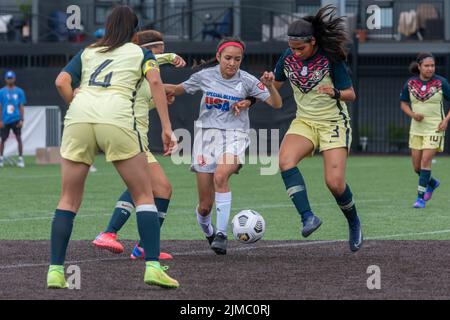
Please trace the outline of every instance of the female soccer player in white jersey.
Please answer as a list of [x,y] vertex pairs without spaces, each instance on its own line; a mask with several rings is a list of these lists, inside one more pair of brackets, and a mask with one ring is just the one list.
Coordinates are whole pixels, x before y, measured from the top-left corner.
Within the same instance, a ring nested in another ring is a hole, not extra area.
[[349,114],[345,102],[353,102],[356,96],[344,62],[347,56],[345,45],[348,39],[344,19],[335,17],[336,9],[330,5],[320,9],[315,16],[307,17],[294,22],[288,28],[288,48],[278,61],[275,73],[275,86],[279,89],[287,79],[292,86],[297,107],[297,114],[282,142],[279,155],[279,162],[281,173],[287,192],[299,214],[303,223],[302,234],[305,238],[320,227],[322,221],[311,211],[304,180],[297,166],[304,158],[314,153],[317,147],[323,155],[325,182],[349,223],[349,244],[352,251],[359,250],[363,241],[360,223],[350,187],[346,184],[345,175],[346,164],[351,142],[351,131]]
[[[57,77],[55,83],[60,94],[69,106],[65,119],[61,149],[62,163],[62,191],[52,224],[51,237],[51,261],[47,277],[47,287],[52,288],[67,288],[64,273],[64,261],[75,215],[81,204],[85,180],[98,148],[104,152],[107,161],[111,161],[127,186],[135,203],[139,235],[142,240],[145,251],[146,268],[144,278],[146,284],[172,288],[179,287],[178,282],[167,275],[159,263],[160,230],[157,209],[154,202],[150,175],[141,135],[137,128],[134,110],[137,90],[145,77],[150,85],[163,128],[162,136],[165,151],[169,153],[174,145],[172,138],[173,134],[167,108],[167,102],[157,63],[151,51],[143,49],[131,42],[136,33],[139,19],[127,5],[115,8],[107,18],[105,36],[94,44],[89,46],[77,54]],[[73,97],[74,83],[79,83],[79,92]]]
[[[150,90],[148,85],[141,85],[136,95],[135,115],[137,123],[137,127],[140,132],[146,147],[148,146],[146,150],[153,190],[154,197],[159,216],[160,226],[162,226],[167,213],[172,192],[172,186],[159,163],[149,150],[148,142],[147,135],[149,127],[149,117],[148,112],[155,107]],[[121,195],[117,202],[107,228],[97,236],[93,243],[96,247],[106,249],[114,253],[122,253],[124,249],[122,244],[117,239],[117,235],[119,231],[127,221],[135,207],[133,200],[129,191],[125,190]],[[147,30],[138,32],[135,40],[136,44],[153,52],[159,65],[169,63],[179,68],[183,67],[187,64],[181,57],[173,53],[168,53],[164,54],[164,43],[162,34],[155,30]],[[131,254],[131,259],[144,258],[144,250],[140,241],[134,248]],[[171,255],[164,252],[160,252],[159,259],[172,259]]]
[[[198,91],[202,91],[203,95],[201,100],[199,117],[195,124],[196,130],[191,170],[196,172],[199,201],[196,213],[198,222],[209,242],[212,249],[218,254],[226,254],[227,246],[227,229],[231,208],[232,196],[229,184],[229,179],[232,174],[238,172],[245,159],[245,151],[249,144],[248,132],[250,128],[248,108],[239,109],[235,113],[233,105],[240,103],[248,97],[258,98],[275,108],[281,108],[282,100],[274,85],[274,74],[266,71],[260,80],[239,68],[244,55],[245,44],[237,38],[224,38],[218,44],[216,56],[219,65],[201,70],[195,73],[186,81],[177,85],[166,85],[166,90],[169,94],[178,95],[185,93],[193,94]],[[211,213],[214,202],[216,206],[217,218],[217,233],[211,222]]]
[[444,117],[443,103],[444,99],[450,102],[450,87],[448,81],[444,78],[435,74],[435,57],[430,53],[422,53],[417,56],[416,61],[411,64],[410,69],[414,76],[407,80],[403,88],[400,99],[400,107],[411,119],[409,145],[411,152],[414,171],[419,175],[418,195],[416,201],[413,205],[414,208],[425,208],[425,202],[430,200],[435,189],[440,185],[439,181],[431,176],[431,172],[432,160],[438,152],[443,152],[444,146],[444,137],[450,118],[450,112]]

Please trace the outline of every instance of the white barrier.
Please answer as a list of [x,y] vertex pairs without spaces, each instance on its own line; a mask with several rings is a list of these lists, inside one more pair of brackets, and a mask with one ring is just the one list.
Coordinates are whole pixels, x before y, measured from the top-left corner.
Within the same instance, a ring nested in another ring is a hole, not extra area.
[[[61,135],[61,123],[59,106],[31,106],[25,108],[24,124],[22,130],[23,154],[26,155],[36,155],[36,148],[42,148],[50,146],[59,146]],[[6,157],[18,154],[18,149],[16,138],[11,130],[10,134],[5,144],[4,155]]]

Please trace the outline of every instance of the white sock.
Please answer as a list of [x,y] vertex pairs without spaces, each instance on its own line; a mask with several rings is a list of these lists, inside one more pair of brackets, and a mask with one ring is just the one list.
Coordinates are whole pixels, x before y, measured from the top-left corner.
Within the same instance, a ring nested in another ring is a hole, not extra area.
[[213,233],[213,228],[211,222],[211,211],[207,216],[203,216],[198,212],[198,208],[197,206],[196,211],[197,221],[200,227],[204,233],[207,237],[211,236]]
[[216,192],[215,194],[215,198],[217,215],[217,230],[227,236],[227,232],[228,222],[231,210],[231,201],[232,199],[231,192],[221,193]]

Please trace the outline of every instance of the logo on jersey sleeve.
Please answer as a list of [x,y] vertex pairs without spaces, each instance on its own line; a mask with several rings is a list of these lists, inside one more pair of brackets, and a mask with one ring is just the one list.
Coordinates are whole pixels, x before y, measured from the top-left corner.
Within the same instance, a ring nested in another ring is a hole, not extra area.
[[230,108],[233,104],[242,100],[242,98],[223,94],[214,92],[206,92],[205,97],[204,103],[207,110],[216,109],[223,111],[221,112],[226,112],[230,110]]
[[257,85],[257,86],[261,91],[265,91],[266,87],[265,86],[262,82],[259,82]]
[[425,84],[424,85],[420,79],[413,79],[408,82],[408,88],[411,94],[418,100],[422,102],[424,102],[428,100],[432,97],[438,92],[439,92],[442,86],[442,82],[441,81],[437,79],[433,79]]
[[143,70],[144,76],[148,71],[152,70],[155,70],[160,71],[158,62],[155,60],[151,59],[145,62]]
[[289,79],[291,83],[295,85],[302,93],[308,93],[315,87],[324,79],[326,75],[330,73],[330,64],[328,59],[324,55],[318,54],[316,58],[312,61],[306,62],[297,58],[293,54],[285,57],[284,69],[285,73]]

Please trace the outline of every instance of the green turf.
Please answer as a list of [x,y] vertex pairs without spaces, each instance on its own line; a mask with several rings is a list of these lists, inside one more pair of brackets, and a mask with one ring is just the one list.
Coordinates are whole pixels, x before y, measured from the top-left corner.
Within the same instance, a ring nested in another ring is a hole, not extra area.
[[[416,193],[418,178],[412,171],[409,157],[354,157],[348,159],[347,178],[353,192],[361,218],[365,237],[385,237],[391,239],[450,239],[450,201],[448,197],[450,193],[450,157],[438,157],[432,173],[443,182],[425,210],[411,209]],[[60,193],[60,171],[57,165],[39,166],[34,164],[34,158],[30,157],[26,159],[27,167],[23,169],[7,166],[0,168],[0,239],[49,239],[51,220]],[[260,176],[260,165],[246,165],[239,175],[232,177],[233,213],[246,208],[251,208],[261,213],[266,221],[266,233],[263,239],[272,240],[302,239],[299,233],[300,220],[285,191],[280,175]],[[96,162],[98,173],[89,173],[83,204],[76,219],[72,239],[93,239],[107,224],[113,207],[124,186],[112,166],[99,156]],[[174,166],[168,158],[158,157],[173,185],[174,192],[167,219],[162,230],[162,239],[203,239],[202,233],[197,225],[194,211],[197,201],[197,194],[194,174],[189,171],[187,165]],[[324,222],[321,228],[308,239],[347,239],[347,228],[346,221],[323,182],[322,158],[318,156],[303,161],[300,167],[306,182],[312,209]],[[136,221],[134,215],[120,233],[120,239],[137,239]]]

